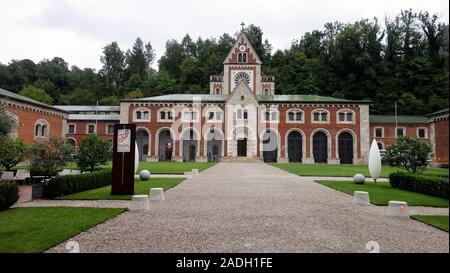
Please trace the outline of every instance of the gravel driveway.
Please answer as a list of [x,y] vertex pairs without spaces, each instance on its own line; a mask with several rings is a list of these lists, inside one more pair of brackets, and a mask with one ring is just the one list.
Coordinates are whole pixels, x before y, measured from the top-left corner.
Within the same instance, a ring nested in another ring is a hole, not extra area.
[[[79,243],[81,252],[368,252],[365,247],[370,240],[378,242],[381,252],[449,252],[449,237],[448,233],[413,220],[403,220],[386,217],[380,211],[380,206],[356,207],[352,205],[350,196],[313,182],[311,178],[301,177],[262,163],[220,163],[187,180],[176,187],[166,192],[166,201],[152,204],[149,212],[128,212],[95,227],[72,238]],[[49,252],[64,252],[65,242],[49,250]]]

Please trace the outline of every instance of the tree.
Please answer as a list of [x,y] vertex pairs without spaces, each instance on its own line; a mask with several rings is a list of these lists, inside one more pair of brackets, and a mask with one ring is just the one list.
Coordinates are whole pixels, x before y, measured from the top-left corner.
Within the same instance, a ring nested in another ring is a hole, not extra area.
[[128,99],[134,99],[143,98],[144,96],[143,92],[139,89],[136,89],[128,93],[127,94],[125,98]]
[[126,56],[127,69],[130,75],[135,74],[139,76],[144,79],[149,72],[155,56],[154,51],[150,42],[148,42],[145,46],[141,38],[138,37],[135,41],[134,45],[133,45],[132,49],[127,51]]
[[115,96],[106,96],[108,97],[104,97],[99,100],[99,105],[109,105],[116,106],[120,104],[120,103],[119,99]]
[[407,137],[400,137],[396,143],[392,145],[387,147],[386,152],[384,159],[387,163],[393,166],[397,166],[403,168],[409,172],[414,174],[418,171],[422,171],[428,164],[429,155],[433,151],[430,145],[422,140],[417,138]]
[[72,91],[70,94],[61,96],[61,101],[63,104],[74,105],[92,105],[96,104],[97,99],[94,93],[88,90],[79,88],[77,89]]
[[72,155],[74,152],[74,146],[65,139],[53,136],[46,142],[37,142],[33,144],[30,148],[29,152],[31,164],[30,165],[30,170],[33,175],[38,175],[51,176],[56,175],[57,171],[63,168],[68,162],[72,160]]
[[5,170],[9,171],[15,166],[19,163],[23,161],[26,155],[27,151],[27,146],[22,139],[18,139],[14,140],[8,137],[0,137],[0,164]]
[[94,171],[97,166],[105,163],[111,159],[112,155],[111,146],[108,141],[104,140],[95,135],[90,135],[82,140],[76,156],[76,161],[79,168],[83,171],[87,170],[90,171]]
[[14,121],[5,111],[2,105],[0,103],[0,138],[2,137],[6,137],[9,133],[11,130],[14,123]]
[[117,42],[113,42],[107,45],[103,49],[103,55],[100,59],[103,66],[99,72],[103,85],[106,90],[108,95],[116,95],[120,97],[122,96],[124,78],[125,62],[125,55],[119,46]]
[[21,90],[19,94],[26,97],[48,104],[53,104],[53,98],[46,93],[43,89],[38,88],[31,85],[27,85]]

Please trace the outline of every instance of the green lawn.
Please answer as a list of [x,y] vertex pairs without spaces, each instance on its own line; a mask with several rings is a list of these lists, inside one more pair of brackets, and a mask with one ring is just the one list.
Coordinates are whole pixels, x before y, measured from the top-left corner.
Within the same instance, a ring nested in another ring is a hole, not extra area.
[[[311,164],[289,163],[275,163],[271,165],[295,174],[305,176],[321,176],[344,177],[353,177],[357,173],[362,173],[365,177],[370,177],[367,165],[360,165],[338,164],[337,165],[331,164]],[[424,172],[424,174],[448,174],[449,170],[441,168],[427,168]],[[382,166],[381,177],[388,177],[390,173],[400,170],[399,168],[388,166]]]
[[200,172],[214,165],[216,163],[208,162],[140,162],[138,169],[138,171],[145,169],[149,170],[151,173],[158,174],[182,174],[185,172],[189,172],[193,169],[198,169]]
[[[55,198],[62,200],[131,200],[132,195],[111,195],[111,185],[106,186],[81,192],[61,197]],[[149,194],[150,188],[160,187],[167,190],[181,183],[185,179],[181,178],[153,178],[146,181],[135,180],[135,194]]]
[[422,222],[432,226],[448,232],[449,230],[449,216],[445,216],[423,215],[412,215],[411,218]]
[[[184,174],[184,172],[189,172],[193,169],[198,169],[200,172],[214,165],[216,163],[208,162],[139,162],[138,172],[144,169],[150,170],[149,171],[154,174]],[[68,169],[78,169],[76,163],[68,163],[65,168]],[[99,169],[112,169],[112,163],[110,162],[106,164],[99,167]]]
[[117,215],[126,210],[124,209],[102,208],[85,208],[63,207],[40,207],[38,208],[16,208],[0,211],[0,253],[15,253],[19,252],[24,253],[37,252],[41,252],[61,242],[70,238],[83,231],[88,229]]
[[321,184],[353,196],[354,191],[368,191],[371,203],[376,205],[387,206],[389,201],[393,200],[406,201],[409,206],[419,206],[442,207],[449,207],[449,200],[418,193],[392,188],[389,183],[383,182],[378,182],[376,185],[372,182],[367,182],[363,184],[358,184],[348,181],[315,181]]

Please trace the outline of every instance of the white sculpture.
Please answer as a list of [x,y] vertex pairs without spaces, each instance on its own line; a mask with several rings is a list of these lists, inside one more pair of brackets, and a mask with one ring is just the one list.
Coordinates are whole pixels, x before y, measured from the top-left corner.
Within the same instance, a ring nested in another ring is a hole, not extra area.
[[371,145],[370,151],[369,154],[369,160],[368,164],[369,172],[372,178],[375,182],[376,184],[376,180],[380,177],[381,171],[381,158],[379,150],[377,143],[374,139]]
[[139,151],[138,146],[136,141],[135,143],[135,172],[136,174],[138,169],[139,163]]
[[353,178],[353,182],[356,184],[364,184],[365,180],[365,178],[363,174],[357,173],[359,174],[355,174]]
[[151,173],[150,175],[150,171],[146,170],[142,170],[139,174],[140,180],[141,180],[145,181],[150,179]]

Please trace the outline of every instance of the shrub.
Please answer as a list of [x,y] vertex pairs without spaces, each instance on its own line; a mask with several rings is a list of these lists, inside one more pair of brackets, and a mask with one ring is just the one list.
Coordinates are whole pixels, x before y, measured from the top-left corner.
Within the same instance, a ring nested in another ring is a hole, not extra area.
[[19,197],[19,193],[18,186],[14,183],[4,182],[0,182],[0,210],[3,210],[7,209],[11,206],[17,201]]
[[416,192],[438,197],[449,199],[449,182],[448,178],[436,176],[420,175],[416,175],[405,172],[398,171],[390,174],[389,176],[389,180],[392,187],[404,190]]
[[30,149],[30,157],[31,163],[30,168],[30,172],[34,175],[52,176],[56,174],[58,170],[62,169],[72,158],[72,154],[74,150],[73,146],[65,139],[60,139],[52,136],[48,142],[38,142],[32,145]]
[[50,180],[46,186],[45,193],[46,197],[56,197],[70,194],[75,193],[108,185],[112,184],[112,174],[111,170],[102,170],[104,171],[99,171],[77,175],[67,175],[54,178]]
[[82,171],[87,170],[92,171],[99,165],[104,164],[111,159],[112,155],[111,146],[108,141],[100,139],[97,135],[90,135],[82,140],[76,157],[77,165]]
[[393,166],[397,166],[403,168],[411,173],[415,173],[424,169],[428,164],[428,159],[432,149],[430,145],[426,143],[422,140],[417,138],[405,137],[400,137],[396,143],[386,148],[386,153],[383,158],[387,163]]
[[27,145],[20,139],[13,140],[13,139],[6,137],[0,137],[0,166],[4,167],[5,170],[10,171],[13,167],[19,163],[25,158],[27,151]]

